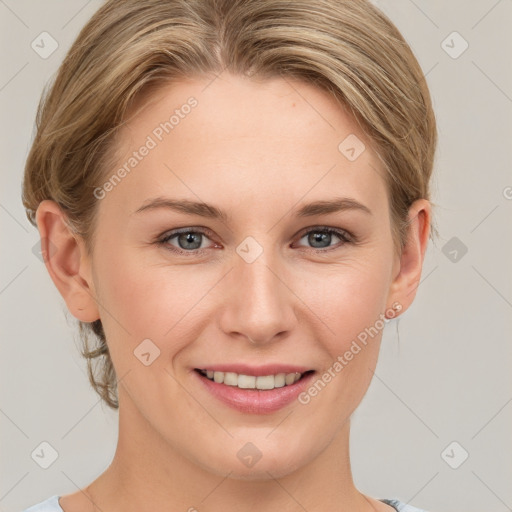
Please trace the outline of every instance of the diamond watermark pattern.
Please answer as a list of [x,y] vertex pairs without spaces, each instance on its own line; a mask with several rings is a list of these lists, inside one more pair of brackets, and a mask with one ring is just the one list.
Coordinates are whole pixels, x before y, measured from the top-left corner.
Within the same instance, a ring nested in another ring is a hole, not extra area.
[[453,237],[443,246],[442,251],[448,259],[454,263],[458,263],[464,256],[468,252],[468,248],[458,237]]
[[31,46],[34,51],[43,59],[49,58],[57,49],[59,45],[57,41],[47,32],[43,31],[32,41]]
[[45,469],[49,468],[57,459],[59,455],[57,451],[53,447],[49,442],[43,441],[35,448],[31,454],[32,459],[42,468]]
[[467,50],[469,46],[468,42],[464,39],[460,33],[454,31],[446,37],[446,39],[442,41],[441,46],[444,51],[453,59],[457,59]]
[[248,263],[252,263],[263,253],[263,249],[261,245],[252,237],[248,236],[237,246],[236,252]]
[[456,441],[452,441],[441,453],[441,458],[453,469],[457,469],[465,462],[469,455],[469,453]]
[[[50,240],[46,238],[42,238],[36,242],[36,243],[32,248],[32,253],[39,259],[44,262],[48,261],[52,257],[53,257],[57,250],[57,248]],[[47,252],[41,248],[47,245],[48,247]]]
[[262,457],[262,453],[252,442],[248,442],[237,452],[237,456],[241,462],[245,465],[250,468],[254,466]]
[[151,365],[160,355],[160,350],[156,344],[149,339],[144,339],[136,348],[134,351],[134,355],[146,366]]
[[366,148],[363,142],[354,134],[350,134],[339,144],[338,149],[349,161],[353,162],[364,152]]

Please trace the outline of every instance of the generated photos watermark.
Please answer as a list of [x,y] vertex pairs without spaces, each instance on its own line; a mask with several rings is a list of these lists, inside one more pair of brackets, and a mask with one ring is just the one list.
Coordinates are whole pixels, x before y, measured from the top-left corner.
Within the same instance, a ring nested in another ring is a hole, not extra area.
[[193,108],[197,107],[198,103],[197,98],[191,97],[180,108],[175,109],[173,114],[169,118],[169,119],[158,124],[146,138],[145,142],[135,151],[132,154],[118,170],[101,186],[94,189],[93,194],[96,199],[100,200],[106,197],[106,194],[114,189],[133,169],[137,167],[144,158],[163,141],[164,137],[168,134],[185,119],[188,114],[190,114]]
[[372,326],[366,328],[357,335],[357,338],[352,341],[350,348],[345,351],[343,355],[339,355],[330,367],[305,391],[299,394],[298,399],[299,403],[306,405],[325,388],[327,384],[331,382],[354,358],[358,354],[366,347],[369,338],[372,339],[382,331],[387,323],[396,316],[396,308],[400,302],[395,302],[392,307],[387,309],[384,314],[382,312]]

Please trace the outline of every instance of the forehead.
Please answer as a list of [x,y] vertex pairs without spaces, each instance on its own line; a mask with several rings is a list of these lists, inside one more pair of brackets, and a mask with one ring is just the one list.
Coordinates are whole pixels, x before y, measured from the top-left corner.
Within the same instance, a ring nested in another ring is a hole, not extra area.
[[264,201],[271,210],[274,204],[290,206],[301,198],[310,201],[337,196],[353,197],[375,209],[386,208],[387,196],[380,164],[370,146],[370,142],[357,124],[327,92],[304,82],[281,78],[258,80],[223,73],[218,78],[198,78],[167,85],[145,96],[128,114],[126,124],[119,133],[117,166],[111,172],[123,167],[128,171],[109,196],[122,196],[122,201],[115,202],[134,212],[147,197],[167,195],[223,204],[228,210],[231,204]]

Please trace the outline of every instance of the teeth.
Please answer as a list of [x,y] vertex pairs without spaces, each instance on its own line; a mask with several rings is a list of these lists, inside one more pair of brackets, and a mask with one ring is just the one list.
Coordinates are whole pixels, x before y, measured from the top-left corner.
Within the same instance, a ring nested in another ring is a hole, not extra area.
[[233,386],[237,386],[238,384],[238,375],[235,373],[230,372],[226,372],[225,374],[224,372],[224,379],[223,383],[227,385]]
[[256,379],[256,388],[262,390],[269,390],[274,389],[275,385],[275,376],[273,375],[270,375],[266,376],[258,376]]
[[282,387],[293,384],[301,378],[302,374],[297,372],[288,374],[282,373],[274,375],[258,376],[252,376],[234,373],[235,372],[225,372],[206,370],[200,371],[209,379],[217,383],[222,383],[226,385],[233,386],[243,389],[248,389],[269,390]]
[[285,383],[286,385],[290,385],[294,383],[295,381],[295,374],[291,373],[293,374],[286,374],[285,381]]
[[236,385],[240,388],[247,389],[252,389],[256,388],[257,377],[253,376],[242,375],[238,375],[237,379],[234,385]]
[[279,387],[284,387],[286,382],[286,374],[282,373],[274,376],[274,387],[278,388]]

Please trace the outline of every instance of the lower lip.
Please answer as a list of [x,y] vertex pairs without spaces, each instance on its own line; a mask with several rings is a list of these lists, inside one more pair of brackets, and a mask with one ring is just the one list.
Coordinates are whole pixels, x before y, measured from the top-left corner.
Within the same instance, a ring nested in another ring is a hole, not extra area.
[[214,382],[198,372],[194,370],[192,373],[212,395],[225,404],[243,413],[258,414],[270,414],[283,408],[292,402],[297,399],[298,395],[307,387],[314,376],[315,372],[306,375],[293,384],[270,390],[241,389],[235,386],[231,386]]

